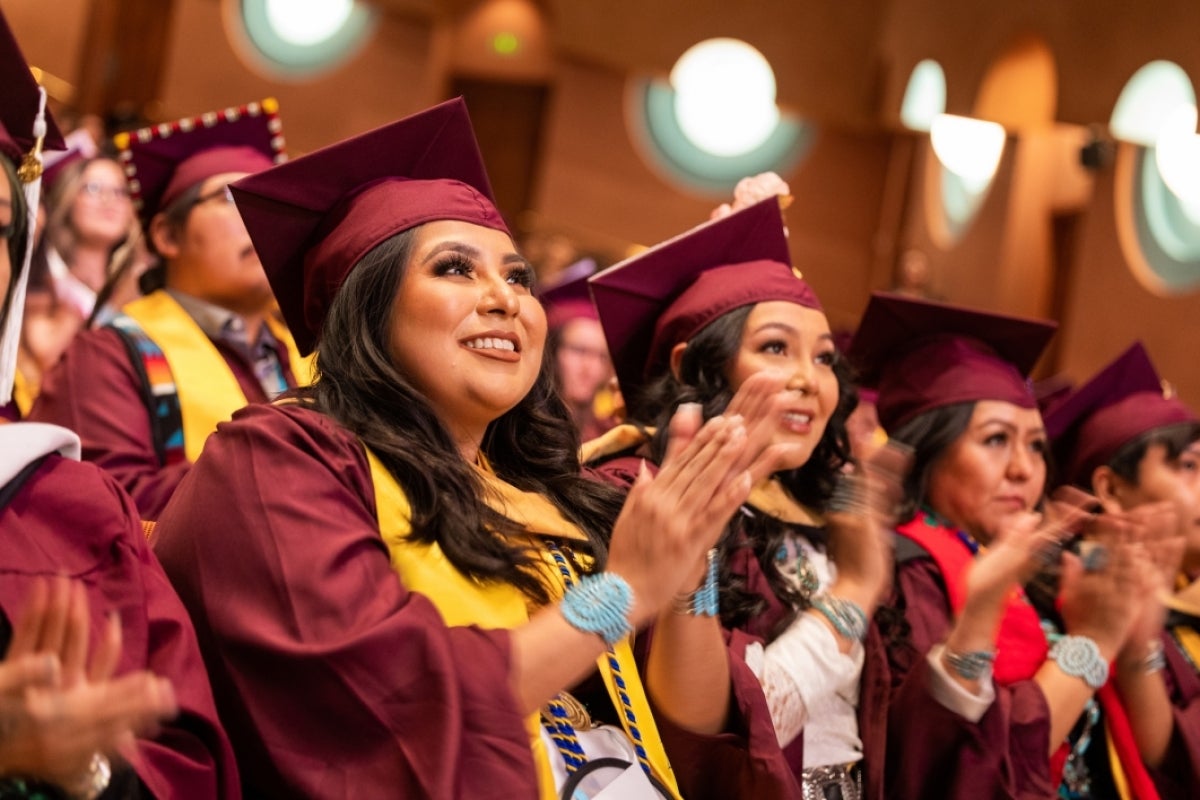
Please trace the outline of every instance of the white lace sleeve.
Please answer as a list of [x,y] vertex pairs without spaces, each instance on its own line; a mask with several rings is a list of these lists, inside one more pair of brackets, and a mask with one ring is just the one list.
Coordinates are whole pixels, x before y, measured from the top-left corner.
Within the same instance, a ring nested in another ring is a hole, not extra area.
[[977,723],[995,700],[995,691],[990,668],[981,680],[981,689],[978,695],[971,693],[948,674],[942,662],[944,644],[938,644],[929,651],[927,660],[931,669],[930,682],[930,693],[938,703],[972,723]]
[[853,728],[853,707],[857,702],[858,684],[863,662],[863,648],[857,642],[848,654],[840,653],[836,637],[822,622],[809,613],[801,613],[787,630],[765,648],[756,643],[747,647],[745,660],[758,677],[762,685],[780,746],[786,746],[799,735],[808,719],[810,709],[827,706],[826,699],[834,695],[842,695],[849,703],[851,714],[850,723]]

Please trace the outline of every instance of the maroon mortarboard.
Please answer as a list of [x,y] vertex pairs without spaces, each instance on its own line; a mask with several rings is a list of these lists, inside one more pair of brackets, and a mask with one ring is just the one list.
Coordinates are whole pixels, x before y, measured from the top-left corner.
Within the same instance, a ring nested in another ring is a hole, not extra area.
[[49,192],[67,167],[78,162],[96,157],[99,153],[98,146],[89,132],[83,127],[67,133],[64,140],[66,149],[62,151],[46,154],[44,158],[43,185],[44,190]]
[[252,103],[118,134],[114,138],[119,160],[125,170],[133,202],[143,226],[148,226],[153,217],[189,188],[215,175],[238,172],[255,173],[283,161],[285,143],[276,99],[268,98],[259,103]]
[[[23,159],[36,145],[35,122],[40,106],[40,89],[4,16],[0,12],[0,77],[0,138],[0,151],[19,167]],[[62,150],[65,146],[61,132],[50,114],[46,111],[43,150]]]
[[1045,416],[1047,433],[1052,442],[1056,459],[1066,482],[1087,485],[1095,468],[1108,463],[1122,447],[1142,435],[1164,426],[1200,422],[1196,415],[1164,385],[1143,346],[1138,341],[1083,385],[1048,410]]
[[465,105],[460,97],[239,181],[232,186],[236,202],[298,347],[304,354],[313,350],[330,303],[350,270],[373,248],[398,233],[434,220],[457,220],[509,232],[497,209]]
[[579,318],[598,320],[598,315],[589,290],[588,280],[596,271],[596,262],[591,259],[582,259],[564,269],[553,282],[539,288],[537,296],[546,312],[548,330],[557,330],[572,320]]
[[716,221],[708,222],[592,276],[590,284],[625,400],[631,409],[637,409],[643,384],[669,367],[671,348],[692,338],[711,322],[734,309],[766,301],[784,300],[820,310],[816,294],[792,267],[779,199],[773,196]]
[[949,405],[982,400],[1006,401],[1025,408],[1036,408],[1036,400],[1027,377],[1057,327],[1053,322],[996,314],[943,303],[915,299],[884,293],[873,293],[848,352],[849,360],[860,372],[864,384],[878,390],[877,408],[881,425],[890,432],[922,412]]

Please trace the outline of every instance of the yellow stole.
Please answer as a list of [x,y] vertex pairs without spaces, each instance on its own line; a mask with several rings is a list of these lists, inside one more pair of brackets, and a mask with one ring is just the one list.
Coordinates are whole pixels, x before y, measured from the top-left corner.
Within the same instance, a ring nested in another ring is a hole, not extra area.
[[18,368],[14,375],[14,383],[12,391],[12,399],[22,419],[27,419],[37,394],[36,388]]
[[[1180,575],[1176,582],[1177,592],[1169,598],[1165,604],[1169,608],[1194,618],[1200,618],[1200,581],[1190,581],[1186,576]],[[1200,634],[1191,626],[1185,624],[1172,627],[1171,632],[1194,666],[1200,667]]]
[[[179,398],[184,438],[184,449],[187,460],[192,463],[197,459],[209,434],[214,432],[218,423],[227,420],[248,402],[234,375],[213,343],[186,311],[167,292],[159,290],[123,306],[122,312],[134,320],[164,354]],[[272,333],[287,349],[291,371],[301,386],[311,381],[311,358],[301,358],[291,336],[284,325],[268,315],[266,322]]]
[[[402,489],[376,456],[367,449],[375,496],[377,521],[393,567],[407,588],[431,599],[448,626],[475,626],[485,629],[512,629],[528,622],[531,611],[522,592],[507,584],[478,582],[462,574],[453,566],[436,543],[427,544],[411,541],[411,508]],[[548,549],[539,545],[539,535],[585,541],[586,537],[545,498],[503,482],[486,468],[480,469],[486,488],[484,500],[490,508],[530,531],[529,543],[542,556],[541,572],[553,598],[561,597],[565,587],[558,566]],[[679,798],[678,788],[650,710],[640,679],[629,638],[613,646],[628,696],[642,734],[642,741],[655,776]],[[557,798],[549,758],[559,755],[548,753],[542,742],[540,717],[535,712],[526,721],[542,799]],[[615,709],[620,711],[622,705],[606,653],[596,663]],[[628,721],[619,714],[629,736]]]

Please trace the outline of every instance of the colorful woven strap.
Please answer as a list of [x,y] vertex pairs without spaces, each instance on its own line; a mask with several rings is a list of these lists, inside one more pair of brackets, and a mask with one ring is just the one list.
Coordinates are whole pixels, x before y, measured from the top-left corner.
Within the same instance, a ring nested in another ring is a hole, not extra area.
[[107,325],[120,335],[142,384],[143,401],[150,415],[155,450],[161,465],[168,466],[185,461],[183,424],[179,396],[172,372],[163,351],[132,318],[120,313]]

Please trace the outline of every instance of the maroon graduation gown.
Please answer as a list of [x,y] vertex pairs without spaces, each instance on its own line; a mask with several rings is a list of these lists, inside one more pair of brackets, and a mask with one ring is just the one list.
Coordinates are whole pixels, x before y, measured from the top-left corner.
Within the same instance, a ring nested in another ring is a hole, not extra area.
[[[1173,730],[1163,762],[1151,774],[1163,800],[1200,797],[1200,675],[1169,631],[1163,633],[1162,640],[1167,666],[1164,674],[1173,710]],[[1187,624],[1195,629],[1200,628],[1200,619],[1179,614],[1172,614],[1169,627],[1179,624]]]
[[113,480],[94,466],[52,455],[29,477],[7,506],[0,510],[0,606],[15,625],[23,612],[35,577],[64,574],[83,581],[89,594],[93,642],[99,637],[109,611],[118,610],[122,622],[123,648],[118,674],[145,668],[172,681],[181,713],[152,738],[138,739],[136,773],[156,798],[238,798],[240,794],[233,752],[217,717],[208,681],[189,618],[144,539],[136,508]]
[[[191,465],[187,461],[161,467],[153,443],[151,419],[145,406],[140,378],[119,335],[112,329],[81,330],[57,364],[44,377],[40,392],[28,419],[56,424],[76,432],[82,440],[82,460],[93,462],[109,472],[134,499],[143,519],[157,519],[168,499]],[[219,342],[214,343],[250,402],[267,402],[267,398],[250,365],[232,349]],[[278,348],[290,385],[296,384],[288,368],[286,348]]]
[[[1051,783],[1049,763],[1049,710],[1040,688],[1032,679],[996,687],[996,700],[977,724],[968,721],[937,703],[929,692],[930,670],[925,654],[946,637],[952,625],[952,615],[938,569],[930,558],[917,558],[900,564],[889,611],[880,609],[875,624],[899,607],[910,629],[909,636],[898,640],[887,623],[880,632],[887,656],[884,664],[869,655],[864,668],[864,701],[860,708],[860,727],[864,741],[882,742],[886,756],[883,773],[885,797],[907,800],[926,798],[1050,798],[1058,788]],[[884,680],[881,671],[887,671],[890,690],[883,708],[876,689]]]
[[[800,797],[799,774],[803,767],[802,754],[803,737],[799,737],[781,752],[759,680],[744,662],[745,647],[754,642],[765,642],[768,634],[787,612],[784,606],[771,592],[759,565],[748,549],[737,551],[734,557],[734,570],[745,577],[749,590],[758,592],[767,602],[767,609],[744,630],[726,630],[727,648],[734,693],[741,718],[737,723],[742,729],[740,745],[730,751],[729,763],[721,763],[719,772],[724,776],[724,797]],[[642,459],[637,457],[620,457],[601,464],[588,471],[593,478],[627,491],[636,478]],[[711,772],[714,765],[701,762],[694,768]],[[671,755],[677,774],[682,772],[678,757]],[[647,461],[647,468],[655,469],[654,465]]]

